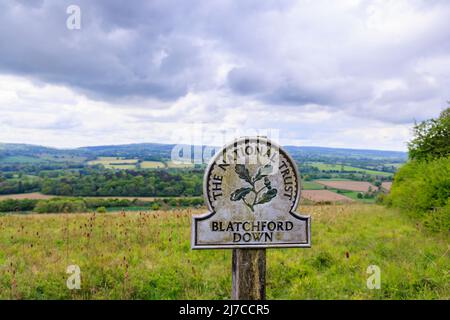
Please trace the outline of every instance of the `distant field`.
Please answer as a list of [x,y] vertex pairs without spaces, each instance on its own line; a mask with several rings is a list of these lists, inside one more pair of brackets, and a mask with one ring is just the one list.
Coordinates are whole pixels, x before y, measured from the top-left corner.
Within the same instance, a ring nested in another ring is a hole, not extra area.
[[315,202],[323,202],[327,201],[332,202],[341,202],[343,203],[348,202],[352,202],[354,201],[350,198],[345,196],[328,190],[302,190],[301,195],[302,198]]
[[109,165],[105,165],[106,168],[111,169],[127,170],[131,170],[136,169],[136,165],[132,164],[111,164]]
[[89,161],[88,164],[92,165],[99,164],[108,164],[112,165],[119,164],[135,164],[139,161],[136,159],[126,159],[118,157],[98,157],[97,159]]
[[22,199],[38,199],[36,200],[50,199],[58,196],[49,195],[45,195],[37,192],[34,193],[15,194],[1,195],[0,196],[0,200],[13,199],[19,200]]
[[345,191],[341,190],[339,194],[340,194],[347,197],[359,202],[370,204],[371,203],[375,203],[376,198],[358,198],[358,194],[362,193],[361,192],[353,191]]
[[97,159],[92,161],[93,162],[97,161],[100,162],[105,161],[103,162],[114,163],[118,163],[116,162],[122,163],[126,162],[129,163],[136,163],[137,161],[137,159],[126,159],[122,157],[98,157]]
[[399,168],[405,164],[403,163],[387,163],[389,164],[385,164],[385,166],[391,166],[397,168]]
[[[39,193],[34,193],[15,194],[5,195],[0,195],[0,200],[13,199],[35,199],[39,200],[44,199],[48,199],[60,197],[64,197],[63,196],[51,195],[46,195]],[[101,196],[93,197],[85,196],[81,198],[85,198],[112,199],[123,199],[132,200],[136,199],[144,201],[152,201],[157,198],[160,199],[164,197],[137,197],[115,196]],[[173,198],[175,197],[170,197]]]
[[[130,196],[83,196],[79,198],[88,199],[110,199],[129,200],[131,201],[136,199],[142,201],[148,201],[148,202],[167,198],[174,199],[199,198],[197,197],[186,197],[182,196],[178,197],[173,196],[167,197],[157,196],[159,197],[152,197]],[[78,198],[68,196],[49,195],[45,195],[40,193],[34,192],[36,193],[13,194],[9,195],[0,195],[0,201],[10,199],[14,199],[19,200],[24,199],[41,200],[45,200],[54,198]]]
[[332,170],[341,171],[341,170],[346,171],[351,171],[373,175],[386,176],[392,176],[392,173],[385,172],[373,170],[364,169],[356,167],[345,165],[344,166],[337,164],[331,164],[319,162],[310,162],[305,164],[318,168],[319,170],[326,171]]
[[45,155],[45,154],[39,156],[39,159],[48,161],[61,162],[68,162],[66,161],[75,162],[83,162],[87,159],[83,157],[69,156],[59,156]]
[[315,182],[321,184],[330,188],[337,189],[355,191],[364,192],[368,192],[369,188],[370,188],[374,191],[378,189],[377,187],[368,182],[362,181],[342,181],[322,180],[315,180]]
[[[346,178],[332,178],[328,179],[322,179],[325,181],[354,181],[354,180]],[[315,182],[318,180],[314,180]]]
[[99,157],[95,160],[88,161],[88,165],[95,165],[100,164],[109,169],[120,169],[124,170],[129,169],[136,169],[136,164],[138,163],[138,159],[126,159],[118,157]]
[[165,164],[163,162],[157,161],[144,161],[140,163],[140,167],[143,169],[150,169],[165,168]]
[[381,187],[386,190],[389,191],[390,191],[392,186],[392,182],[382,182],[382,183]]
[[36,156],[9,156],[0,158],[0,163],[8,163],[32,164],[36,163],[57,162],[73,162],[80,163],[84,162],[86,158],[81,157],[69,156],[55,156],[44,154]]
[[167,162],[167,164],[168,168],[191,168],[195,166],[191,163],[175,163],[171,161]]
[[[323,186],[319,184],[314,184],[314,188],[316,185],[322,187],[322,190],[318,189],[303,189],[301,193],[302,198],[304,198],[314,202],[328,201],[333,202],[348,202],[352,201],[352,198],[359,200],[361,200],[356,198],[356,194],[354,197],[350,196],[350,198],[347,193],[340,194],[327,190],[323,190]],[[24,199],[43,200],[55,198],[59,198],[63,197],[67,198],[67,196],[50,195],[46,195],[36,192],[32,193],[16,194],[4,195],[0,195],[0,200],[13,199],[19,200]],[[156,199],[162,199],[165,197],[144,197],[122,196],[84,196],[79,198],[94,199],[125,199],[131,201],[135,199],[143,201],[153,201]],[[178,197],[169,197],[172,199]],[[311,186],[309,183],[308,185],[310,188]]]
[[320,184],[310,181],[304,181],[304,179],[301,183],[301,186],[303,190],[320,190],[324,189],[324,186]]
[[22,156],[7,156],[9,157],[0,158],[0,162],[3,163],[35,163],[42,162],[42,160],[41,159],[36,157]]
[[[96,159],[89,161],[87,165],[93,165],[100,164],[110,169],[136,169],[139,159],[126,159],[114,157],[100,157]],[[161,161],[144,161],[140,163],[140,168],[145,169],[151,169],[174,168],[191,168],[195,166],[191,163],[176,163],[169,161],[165,163]]]

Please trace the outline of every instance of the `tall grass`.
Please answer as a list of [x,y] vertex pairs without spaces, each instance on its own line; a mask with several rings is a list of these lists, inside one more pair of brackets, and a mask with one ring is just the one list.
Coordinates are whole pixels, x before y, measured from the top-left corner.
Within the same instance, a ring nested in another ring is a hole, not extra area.
[[[0,299],[230,299],[231,279],[231,250],[190,250],[190,217],[203,211],[195,209],[184,210],[95,214],[0,215]],[[428,299],[449,299],[448,252],[448,238],[441,235],[430,235],[395,210],[373,205],[346,205],[342,206],[306,206],[301,210],[312,214],[312,249],[268,249],[267,294],[269,299]],[[81,290],[69,290],[66,286],[66,267],[76,263],[81,269]],[[374,264],[381,268],[381,290],[369,290],[366,285],[366,268]]]

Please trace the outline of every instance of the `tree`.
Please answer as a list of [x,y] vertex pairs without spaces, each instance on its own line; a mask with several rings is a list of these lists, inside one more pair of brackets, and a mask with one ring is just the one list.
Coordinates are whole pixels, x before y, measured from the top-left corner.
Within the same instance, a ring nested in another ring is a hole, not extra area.
[[413,139],[408,143],[409,157],[416,160],[422,160],[437,159],[437,158],[450,156],[450,107],[441,112],[440,116],[436,119],[432,119],[424,121],[418,124],[416,123],[414,127]]

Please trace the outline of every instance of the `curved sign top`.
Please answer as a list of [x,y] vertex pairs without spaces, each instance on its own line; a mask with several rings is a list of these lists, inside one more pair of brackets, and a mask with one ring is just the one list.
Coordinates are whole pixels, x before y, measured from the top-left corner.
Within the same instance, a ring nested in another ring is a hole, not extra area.
[[203,215],[193,217],[191,245],[193,249],[224,248],[256,248],[279,247],[310,247],[310,217],[294,213],[300,198],[300,179],[295,163],[288,154],[277,145],[267,139],[258,137],[245,137],[237,140],[221,149],[212,159],[205,173],[204,182],[204,196],[209,212]]

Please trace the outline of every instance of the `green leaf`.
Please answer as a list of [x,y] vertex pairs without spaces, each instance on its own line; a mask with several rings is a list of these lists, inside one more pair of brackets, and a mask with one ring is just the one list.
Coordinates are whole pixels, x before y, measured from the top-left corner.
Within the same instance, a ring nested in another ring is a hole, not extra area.
[[262,196],[258,201],[256,204],[261,204],[269,202],[277,195],[277,189],[271,189],[262,195]]
[[254,182],[258,181],[263,178],[273,173],[273,168],[271,164],[267,164],[264,166],[259,168],[256,175],[255,176],[253,180]]
[[246,165],[238,164],[235,167],[235,171],[241,179],[242,179],[251,184],[252,183],[250,175],[248,169],[244,166]]
[[244,187],[236,190],[231,194],[230,199],[232,201],[238,201],[244,199],[245,196],[250,192],[251,192],[252,188],[248,187]]

